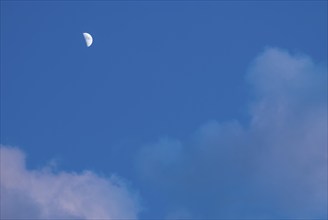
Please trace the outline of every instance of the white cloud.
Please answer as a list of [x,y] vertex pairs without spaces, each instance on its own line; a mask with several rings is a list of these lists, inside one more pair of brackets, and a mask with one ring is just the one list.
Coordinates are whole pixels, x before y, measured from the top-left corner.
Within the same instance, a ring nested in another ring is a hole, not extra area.
[[1,218],[8,219],[30,218],[31,219],[56,219],[60,218],[69,219],[73,218],[84,219],[112,219],[123,218],[136,219],[140,209],[138,201],[137,194],[130,191],[125,183],[117,177],[106,178],[100,177],[90,171],[85,171],[81,173],[72,173],[64,172],[54,173],[47,167],[40,170],[27,170],[25,164],[25,156],[23,152],[16,148],[1,146]]
[[[250,123],[246,126],[234,120],[223,123],[212,121],[201,127],[191,139],[186,141],[174,140],[148,145],[141,150],[136,162],[140,180],[152,193],[157,192],[157,198],[166,198],[167,204],[161,206],[168,210],[174,206],[183,206],[187,212],[194,216],[202,218],[321,218],[327,217],[327,105],[327,67],[315,63],[307,56],[298,54],[292,55],[286,51],[276,48],[267,48],[253,62],[247,74],[247,80],[250,85],[256,100],[250,104]],[[167,166],[166,155],[174,155],[174,165],[164,170]],[[152,154],[144,154],[145,151]]]
[[[327,218],[327,132],[327,67],[314,63],[307,55],[293,55],[284,50],[269,47],[254,60],[247,74],[247,81],[251,86],[255,99],[250,105],[250,124],[244,125],[235,120],[224,122],[211,121],[205,124],[187,141],[164,138],[157,142],[142,147],[137,155],[136,168],[144,197],[151,198],[148,209],[158,218],[280,218]],[[123,181],[114,176],[107,179],[88,171],[82,173],[52,172],[49,167],[39,170],[28,170],[25,165],[25,156],[19,149],[2,146],[1,151],[1,218],[23,218],[41,219],[50,218],[78,218],[87,219],[136,218],[140,210],[137,195],[130,190]]]

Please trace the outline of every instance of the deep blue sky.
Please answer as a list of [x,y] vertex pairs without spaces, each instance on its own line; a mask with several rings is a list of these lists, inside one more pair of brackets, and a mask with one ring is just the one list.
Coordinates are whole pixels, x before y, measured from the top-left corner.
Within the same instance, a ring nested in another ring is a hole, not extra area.
[[[327,58],[327,1],[321,1],[184,1],[138,1],[96,1],[45,2],[1,1],[1,144],[19,147],[28,154],[28,167],[38,168],[52,159],[58,160],[60,169],[76,171],[90,169],[105,175],[115,173],[131,182],[133,187],[143,189],[139,184],[134,167],[135,156],[141,147],[167,137],[183,140],[189,139],[199,127],[211,120],[223,122],[235,119],[245,126],[249,123],[248,107],[253,97],[245,80],[248,67],[256,57],[268,46],[283,48],[294,53],[305,53],[317,62],[324,62]],[[89,49],[85,45],[82,32],[88,32],[94,36],[94,43]]]

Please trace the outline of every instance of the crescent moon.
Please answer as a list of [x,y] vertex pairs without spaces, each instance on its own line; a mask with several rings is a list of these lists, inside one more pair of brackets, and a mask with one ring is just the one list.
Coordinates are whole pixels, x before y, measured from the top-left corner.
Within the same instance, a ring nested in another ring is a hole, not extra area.
[[93,41],[93,40],[92,36],[88,33],[83,33],[83,34],[87,47],[90,47],[92,45]]

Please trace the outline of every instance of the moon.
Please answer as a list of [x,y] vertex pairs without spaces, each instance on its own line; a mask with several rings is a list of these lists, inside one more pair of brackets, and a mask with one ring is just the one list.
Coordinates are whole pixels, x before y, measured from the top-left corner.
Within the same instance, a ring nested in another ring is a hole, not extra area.
[[92,45],[93,41],[93,40],[92,36],[88,33],[84,32],[86,33],[83,33],[83,34],[87,47],[90,47]]

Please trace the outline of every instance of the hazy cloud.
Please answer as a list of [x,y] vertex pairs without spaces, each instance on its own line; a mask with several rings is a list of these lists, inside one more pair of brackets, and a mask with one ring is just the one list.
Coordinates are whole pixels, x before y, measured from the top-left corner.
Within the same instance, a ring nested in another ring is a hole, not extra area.
[[[266,48],[251,64],[246,77],[255,98],[249,105],[249,124],[243,124],[234,119],[224,122],[213,120],[206,123],[186,140],[178,140],[167,137],[142,147],[136,156],[135,166],[140,190],[147,203],[149,216],[166,219],[177,218],[278,218],[327,218],[327,212],[327,111],[327,70],[325,65],[314,63],[308,56],[300,54],[291,54],[284,50],[273,48]],[[1,218],[23,218],[73,218],[86,219],[137,218],[140,208],[137,195],[119,178],[114,176],[107,178],[101,177],[90,171],[80,173],[62,172],[54,172],[48,167],[38,170],[28,170],[25,165],[25,155],[19,149],[1,146]]]
[[57,218],[70,219],[74,218],[83,219],[109,219],[126,218],[135,219],[140,209],[138,201],[137,194],[133,193],[123,181],[115,176],[108,178],[101,177],[90,171],[85,171],[82,173],[73,173],[63,172],[55,173],[48,167],[38,170],[28,170],[25,165],[25,156],[23,152],[16,148],[1,146],[1,218],[8,219],[30,218],[31,219],[59,219]]
[[174,207],[185,207],[184,212],[196,218],[327,218],[327,71],[326,66],[314,63],[308,56],[299,54],[293,55],[284,50],[273,48],[266,48],[254,61],[250,66],[246,79],[250,85],[254,96],[254,101],[249,105],[250,123],[245,125],[235,120],[224,122],[211,121],[203,126],[188,140],[181,141],[167,138],[156,143],[147,145],[141,149],[136,161],[136,166],[141,182],[151,195],[163,201],[159,204],[152,204],[154,216],[164,210],[170,213],[174,213]]

